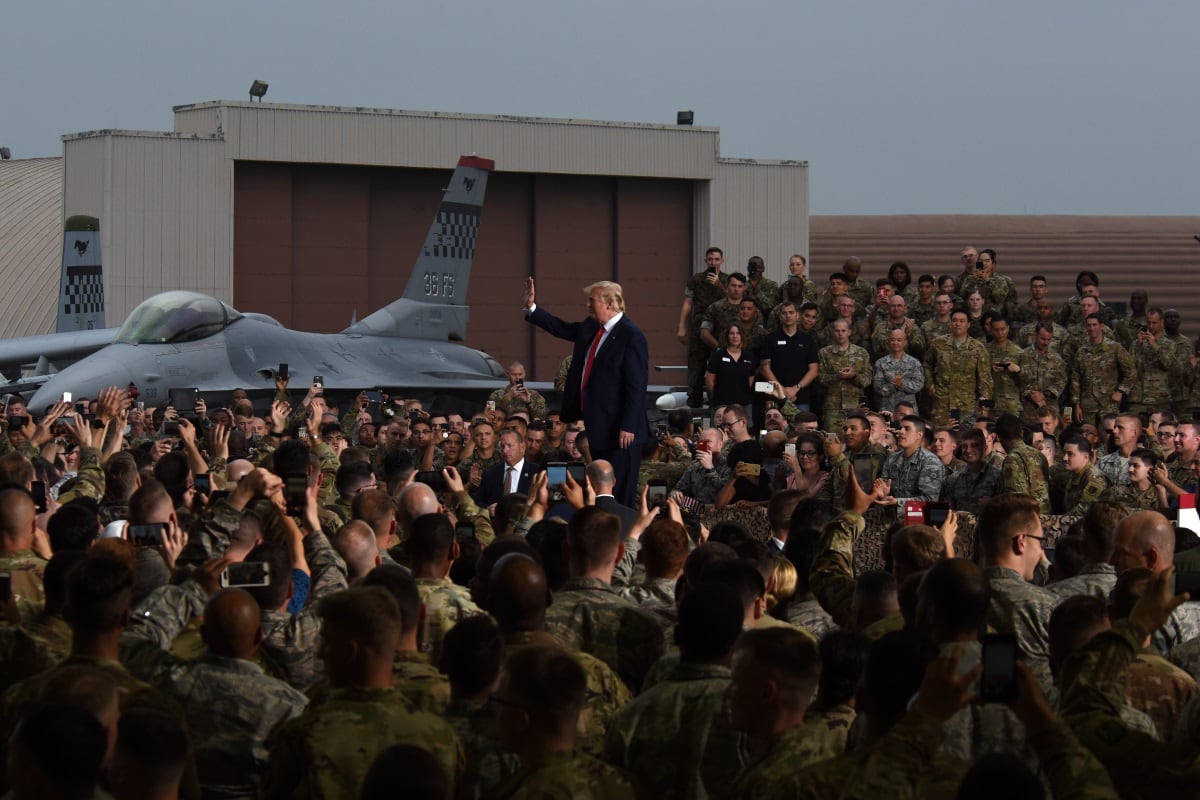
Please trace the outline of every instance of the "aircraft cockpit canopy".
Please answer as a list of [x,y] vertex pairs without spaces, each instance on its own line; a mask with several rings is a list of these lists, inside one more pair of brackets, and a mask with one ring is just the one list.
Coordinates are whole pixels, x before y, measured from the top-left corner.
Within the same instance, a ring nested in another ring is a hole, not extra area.
[[128,344],[157,344],[196,341],[220,332],[231,323],[241,318],[240,313],[218,300],[206,295],[185,291],[169,291],[149,298],[136,307],[119,330],[115,341]]

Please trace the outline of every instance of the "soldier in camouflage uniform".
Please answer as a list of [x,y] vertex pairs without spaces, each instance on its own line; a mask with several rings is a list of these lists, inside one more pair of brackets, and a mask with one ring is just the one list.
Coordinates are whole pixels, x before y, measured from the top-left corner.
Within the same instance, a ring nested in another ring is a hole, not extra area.
[[1037,500],[1040,512],[1044,515],[1051,513],[1049,482],[1050,467],[1041,451],[1025,443],[1021,423],[1013,415],[1003,415],[996,421],[996,435],[1007,455],[1002,463],[1001,472],[1002,487],[1005,492],[1029,495]]
[[976,535],[983,553],[984,573],[991,588],[987,622],[997,632],[1015,636],[1024,661],[1046,692],[1054,686],[1050,668],[1048,620],[1058,600],[1055,596],[1030,582],[1043,556],[1042,542],[1045,538],[1036,499],[1015,493],[995,496],[985,507],[977,520]]
[[263,782],[262,797],[350,798],[359,796],[363,779],[375,756],[387,746],[398,743],[415,745],[433,754],[451,781],[456,782],[465,768],[465,758],[460,742],[446,723],[431,714],[412,711],[406,700],[394,687],[372,688],[357,683],[365,676],[391,675],[392,659],[400,638],[400,613],[393,598],[381,587],[352,588],[323,600],[320,605],[325,658],[352,661],[328,670],[332,686],[322,701],[279,729],[271,744],[269,768]]
[[452,582],[448,576],[453,563],[459,556],[459,545],[455,538],[455,530],[448,517],[437,512],[418,516],[407,529],[408,554],[411,561],[411,567],[425,612],[418,636],[419,650],[430,655],[436,663],[443,637],[460,619],[484,613],[471,599],[469,589]]
[[798,787],[793,783],[798,769],[823,759],[820,743],[809,735],[804,716],[817,687],[821,667],[816,643],[796,630],[775,628],[748,631],[739,639],[729,686],[729,711],[732,727],[746,735],[753,760],[737,776],[729,796],[741,800],[765,800],[791,797]]
[[494,696],[501,706],[498,720],[500,740],[505,748],[520,757],[522,769],[497,788],[495,798],[579,798],[583,800],[636,800],[634,784],[618,770],[573,748],[579,710],[583,707],[587,690],[585,673],[570,654],[554,646],[531,645],[520,648],[508,656],[500,688]]
[[1032,426],[1040,426],[1039,410],[1046,407],[1057,409],[1067,382],[1066,362],[1052,349],[1052,334],[1047,326],[1039,323],[1031,346],[1021,352],[1018,359],[1021,406],[1021,421]]
[[939,292],[934,299],[934,313],[930,318],[921,323],[921,330],[927,344],[927,348],[932,345],[933,341],[940,336],[950,335],[952,331],[951,324],[951,313],[954,307],[954,302],[952,296],[944,292]]
[[1068,330],[1054,320],[1054,308],[1048,301],[1042,300],[1037,305],[1037,319],[1022,326],[1018,331],[1016,338],[1017,344],[1025,349],[1033,344],[1037,326],[1043,324],[1049,326],[1052,335],[1050,348],[1061,356],[1065,344],[1068,337]]
[[[220,562],[209,562],[193,574],[194,580],[156,590],[142,604],[122,638],[122,660],[133,673],[177,698],[184,709],[199,770],[199,779],[206,792],[253,797],[268,761],[267,738],[277,726],[299,715],[309,702],[301,692],[266,674],[253,660],[257,650],[258,608],[253,598],[241,589],[229,589],[217,593]],[[200,608],[204,613],[203,634],[208,651],[194,661],[182,660],[166,650]]]
[[[493,569],[487,592],[487,605],[500,627],[507,653],[512,654],[529,647],[559,647],[546,630],[546,611],[549,592],[545,574],[541,567],[530,558],[514,555],[510,558],[502,558]],[[567,650],[584,671],[587,686],[586,699],[578,719],[576,734],[576,746],[589,755],[599,757],[603,751],[605,730],[613,715],[633,698],[629,689],[603,661],[587,653]]]
[[1064,302],[1058,311],[1057,318],[1058,323],[1067,328],[1073,325],[1081,324],[1090,311],[1085,310],[1082,298],[1089,297],[1096,299],[1102,322],[1109,327],[1113,322],[1115,315],[1112,309],[1099,300],[1098,278],[1094,272],[1082,271],[1077,275],[1076,284],[1077,293]]
[[1176,309],[1170,308],[1164,312],[1164,343],[1169,342],[1176,352],[1176,371],[1171,374],[1171,408],[1179,418],[1189,417],[1195,404],[1192,399],[1192,394],[1196,384],[1196,360],[1192,344],[1186,337],[1180,335],[1181,315]]
[[903,330],[907,338],[907,352],[919,360],[925,351],[927,343],[915,320],[907,316],[907,304],[902,296],[894,296],[888,299],[888,316],[876,324],[871,337],[871,353],[874,358],[881,358],[889,352],[888,339],[890,333],[895,330]]
[[917,323],[919,329],[925,322],[935,317],[937,311],[935,301],[936,284],[932,275],[923,275],[918,279],[916,296],[908,302],[909,313]]
[[1128,350],[1131,350],[1138,333],[1142,328],[1147,326],[1148,308],[1148,293],[1143,289],[1137,289],[1131,292],[1127,315],[1118,320],[1113,327],[1115,339]]
[[1170,571],[1156,576],[1127,619],[1116,621],[1111,630],[1100,632],[1065,664],[1060,677],[1061,692],[1060,713],[1081,740],[1103,763],[1121,797],[1181,797],[1193,794],[1200,769],[1194,746],[1170,747],[1126,726],[1119,715],[1124,703],[1129,669],[1140,653],[1149,631],[1157,630],[1168,620],[1172,607],[1179,601],[1172,598]]
[[1038,305],[1044,301],[1048,293],[1047,281],[1044,275],[1037,274],[1030,278],[1030,300],[1019,304],[1015,307],[1011,321],[1015,330],[1019,331],[1022,326],[1038,321]]
[[959,288],[961,297],[967,297],[974,291],[979,291],[985,300],[984,310],[997,313],[1010,319],[1016,308],[1018,295],[1012,280],[996,272],[997,264],[995,251],[991,249],[980,250],[978,265],[969,272]]
[[955,310],[951,315],[952,335],[935,339],[929,347],[925,360],[925,390],[931,399],[931,417],[935,425],[947,425],[950,420],[950,411],[957,409],[961,415],[969,414],[976,406],[979,400],[990,398],[993,390],[990,364],[986,350],[982,344],[968,337],[968,314],[962,310]]
[[924,387],[924,370],[919,360],[905,351],[907,347],[907,337],[903,329],[895,329],[888,333],[888,353],[881,356],[874,363],[872,384],[879,403],[879,409],[885,411],[894,411],[899,402],[909,402],[915,407],[917,403],[917,396]]
[[831,323],[830,328],[834,343],[820,350],[818,354],[819,366],[818,378],[826,390],[824,406],[824,425],[826,430],[836,431],[841,428],[847,413],[858,408],[859,400],[871,382],[871,364],[870,357],[866,350],[850,343],[849,326],[845,320],[839,319]]
[[699,441],[704,442],[709,449],[707,453],[698,449],[696,454],[688,463],[679,479],[674,485],[673,490],[699,505],[712,505],[717,495],[729,478],[729,469],[721,451],[725,441],[724,433],[718,428],[709,428],[700,433]]
[[1164,334],[1164,315],[1162,309],[1155,307],[1147,311],[1144,331],[1138,330],[1134,337],[1130,351],[1135,367],[1137,378],[1133,385],[1128,404],[1128,410],[1136,413],[1150,413],[1161,408],[1171,407],[1173,398],[1172,383],[1183,383],[1190,370],[1191,345],[1181,337],[1171,340]]
[[0,570],[9,572],[12,595],[22,609],[23,617],[44,602],[43,575],[47,562],[43,557],[34,552],[34,530],[37,514],[33,499],[28,492],[16,487],[0,492]]
[[555,373],[554,382],[555,391],[561,393],[565,391],[567,377],[573,360],[573,354],[568,354],[560,363]]
[[[857,304],[852,297],[844,296],[837,301],[835,321],[842,318],[848,324],[850,332],[850,342],[866,350],[870,347],[870,338],[871,330],[866,317],[857,315]],[[831,322],[821,329],[815,338],[822,347],[832,343]]]
[[708,249],[705,256],[706,269],[693,275],[689,280],[684,292],[684,299],[681,308],[677,335],[680,342],[687,346],[688,382],[688,402],[690,407],[697,408],[704,406],[704,376],[710,351],[700,338],[701,324],[710,305],[725,298],[725,275],[720,271],[724,261],[723,252],[718,248],[713,247]]
[[547,410],[546,401],[540,393],[525,387],[526,369],[521,362],[512,362],[507,369],[509,383],[506,387],[495,390],[489,395],[489,400],[496,402],[496,407],[505,411],[506,415],[510,418],[516,413],[525,412],[531,420],[544,418]]
[[1089,341],[1077,351],[1070,367],[1068,393],[1075,403],[1075,421],[1097,423],[1103,415],[1118,412],[1121,401],[1129,396],[1131,384],[1135,377],[1134,363],[1127,351],[1114,341],[1105,340],[1099,317],[1093,314],[1085,322]]
[[723,583],[709,582],[689,591],[680,604],[676,639],[681,651],[676,663],[665,669],[662,680],[649,687],[616,714],[606,736],[605,761],[631,773],[649,798],[725,798],[744,761],[737,734],[731,727],[726,701],[731,675],[728,660],[745,621],[745,606],[734,588]]
[[575,514],[568,529],[568,567],[571,577],[558,589],[546,614],[546,629],[564,647],[589,653],[605,662],[631,690],[637,691],[652,664],[666,651],[666,633],[661,618],[621,597],[611,585],[621,538],[620,522],[616,517],[596,507],[588,507]]
[[[780,292],[781,300],[769,312],[766,317],[765,326],[769,332],[778,331],[781,326],[779,314],[783,303],[791,303],[799,312],[806,303],[815,302],[807,298],[806,290],[809,283],[793,275],[782,286]],[[805,325],[805,332],[815,336],[815,322],[814,325]],[[817,322],[819,322],[821,314],[819,306],[817,306]]]
[[965,464],[964,468],[948,476],[943,484],[941,500],[950,503],[952,509],[978,515],[985,501],[1003,490],[1002,471],[984,461],[985,438],[983,432],[973,428],[963,434],[960,444]]
[[720,300],[712,302],[706,310],[700,326],[700,339],[710,351],[720,346],[720,337],[729,326],[738,320],[740,313],[740,306],[744,297],[746,285],[746,276],[736,272],[728,276],[725,284],[726,296]]
[[1091,462],[1091,445],[1085,437],[1071,436],[1062,443],[1062,464],[1053,466],[1050,471],[1050,495],[1053,514],[1082,515],[1093,501],[1100,499],[1109,485],[1107,478]]
[[779,284],[770,278],[765,277],[765,263],[761,257],[755,256],[750,258],[747,264],[746,271],[748,278],[745,297],[753,301],[760,314],[766,315],[777,302],[780,290]]
[[994,319],[991,328],[993,341],[985,345],[992,373],[993,391],[991,398],[994,402],[994,414],[1008,413],[1017,414],[1021,412],[1020,363],[1022,350],[1009,340],[1010,325],[1006,319],[999,317]]
[[860,277],[862,265],[861,259],[852,255],[843,263],[841,274],[845,276],[847,293],[854,298],[860,311],[865,312],[872,307],[875,295],[874,287],[866,280]]
[[785,280],[785,284],[780,286],[776,297],[772,298],[771,303],[772,308],[786,299],[785,290],[786,282],[798,278],[803,285],[800,297],[796,302],[798,307],[804,302],[819,302],[819,292],[814,282],[809,278],[806,261],[802,256],[795,254],[790,257],[788,267],[789,273]]

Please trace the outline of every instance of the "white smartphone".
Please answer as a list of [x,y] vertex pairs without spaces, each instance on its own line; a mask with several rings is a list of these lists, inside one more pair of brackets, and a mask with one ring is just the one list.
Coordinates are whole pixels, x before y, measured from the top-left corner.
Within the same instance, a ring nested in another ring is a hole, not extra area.
[[774,385],[770,382],[760,381],[756,381],[754,385],[754,389],[755,393],[774,394]]

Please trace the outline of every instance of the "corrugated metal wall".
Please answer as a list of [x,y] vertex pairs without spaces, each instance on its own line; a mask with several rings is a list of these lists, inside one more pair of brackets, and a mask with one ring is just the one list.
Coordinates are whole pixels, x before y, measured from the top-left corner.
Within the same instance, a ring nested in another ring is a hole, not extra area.
[[1102,300],[1127,302],[1130,292],[1139,287],[1148,290],[1151,304],[1178,308],[1183,316],[1183,333],[1193,338],[1200,334],[1200,288],[1195,280],[1200,263],[1200,245],[1192,237],[1200,232],[1200,217],[1011,216],[925,215],[875,216],[811,216],[812,266],[818,285],[824,286],[830,273],[839,270],[846,256],[853,254],[863,258],[863,276],[871,281],[884,276],[893,260],[907,261],[915,279],[920,274],[961,273],[960,251],[964,245],[995,248],[1000,270],[1015,281],[1022,300],[1028,300],[1028,280],[1034,273],[1047,275],[1051,299],[1058,304],[1074,293],[1075,274],[1086,268],[1099,274]]
[[808,166],[802,162],[759,162],[720,160],[705,202],[712,218],[707,242],[696,241],[697,262],[709,245],[716,245],[724,249],[727,271],[743,271],[749,258],[756,255],[763,257],[767,265],[767,275],[777,281],[785,279],[789,257],[795,253],[807,256],[809,243],[808,210]]
[[5,289],[0,294],[0,338],[47,333],[54,332],[62,254],[63,222],[61,186],[64,160],[58,158],[0,160],[0,275]]
[[137,304],[152,294],[175,288],[201,291],[227,301],[232,295],[232,163],[223,157],[224,143],[210,139],[184,139],[170,135],[117,132],[64,139],[66,215],[87,214],[101,218],[107,324],[119,325]]

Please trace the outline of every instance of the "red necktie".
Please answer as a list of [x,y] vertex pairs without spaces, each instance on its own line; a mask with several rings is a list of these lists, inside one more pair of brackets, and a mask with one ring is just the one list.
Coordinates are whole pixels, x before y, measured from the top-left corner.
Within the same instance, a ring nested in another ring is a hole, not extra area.
[[602,324],[598,329],[588,352],[587,361],[585,365],[582,379],[580,401],[580,408],[583,409],[583,391],[586,387],[595,361],[596,354],[605,330]]

